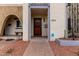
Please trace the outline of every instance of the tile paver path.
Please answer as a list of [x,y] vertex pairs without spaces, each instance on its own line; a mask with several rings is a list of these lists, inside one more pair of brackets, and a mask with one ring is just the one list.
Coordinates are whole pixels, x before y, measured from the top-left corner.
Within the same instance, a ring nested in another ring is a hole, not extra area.
[[49,46],[48,40],[42,39],[41,40],[39,39],[40,40],[32,39],[29,44],[29,45],[26,50],[24,54],[24,56],[53,56],[54,55],[51,48],[50,49],[50,44]]

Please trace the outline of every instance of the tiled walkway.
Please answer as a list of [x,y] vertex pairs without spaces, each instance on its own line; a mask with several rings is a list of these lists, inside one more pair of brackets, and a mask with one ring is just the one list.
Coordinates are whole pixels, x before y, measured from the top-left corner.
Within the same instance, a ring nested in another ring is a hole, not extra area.
[[53,56],[54,55],[51,48],[50,47],[49,42],[48,44],[48,40],[44,39],[32,39],[29,44],[29,45],[26,50],[24,54],[24,56]]

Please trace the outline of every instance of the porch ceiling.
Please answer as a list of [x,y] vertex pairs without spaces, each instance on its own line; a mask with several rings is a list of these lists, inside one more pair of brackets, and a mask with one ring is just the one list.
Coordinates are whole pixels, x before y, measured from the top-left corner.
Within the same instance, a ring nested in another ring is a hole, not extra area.
[[47,15],[48,14],[47,10],[48,12],[48,9],[37,8],[33,8],[32,10],[31,8],[31,14],[34,15],[38,15],[36,14],[43,15]]

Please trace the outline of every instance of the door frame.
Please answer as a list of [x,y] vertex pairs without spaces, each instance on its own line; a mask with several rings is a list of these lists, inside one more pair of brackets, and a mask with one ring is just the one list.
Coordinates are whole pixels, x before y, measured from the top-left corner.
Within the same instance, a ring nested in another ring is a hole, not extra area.
[[[40,19],[40,25],[41,23],[40,30],[40,36],[39,37],[43,36],[42,35],[42,18],[38,18]],[[33,26],[34,24],[33,29],[33,35],[35,38],[35,18],[33,18],[34,20]],[[36,37],[37,37],[37,36],[36,35]]]
[[[34,6],[33,4],[33,6],[29,4],[28,8],[29,6],[29,22],[28,20],[29,24],[27,25],[31,25],[32,25],[31,22],[32,17],[31,16],[31,9],[34,8],[47,8],[48,10],[48,40],[50,40],[50,4],[49,2],[47,6],[42,6],[38,5],[40,6]],[[32,31],[30,31],[29,29],[31,29],[31,27],[31,26],[30,27],[30,28],[27,29],[29,30],[28,37],[30,38],[28,39],[31,39],[31,35]]]

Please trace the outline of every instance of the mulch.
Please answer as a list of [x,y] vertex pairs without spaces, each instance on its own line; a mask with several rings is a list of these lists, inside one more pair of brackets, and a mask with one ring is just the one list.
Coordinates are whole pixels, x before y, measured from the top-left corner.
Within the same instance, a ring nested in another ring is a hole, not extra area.
[[62,46],[58,45],[55,41],[50,41],[49,43],[51,48],[54,53],[55,56],[79,56],[79,46]]
[[2,52],[3,55],[8,56],[21,56],[25,53],[24,52],[28,46],[29,42],[20,40],[21,41],[16,41],[16,42],[9,45],[0,50],[0,55]]

